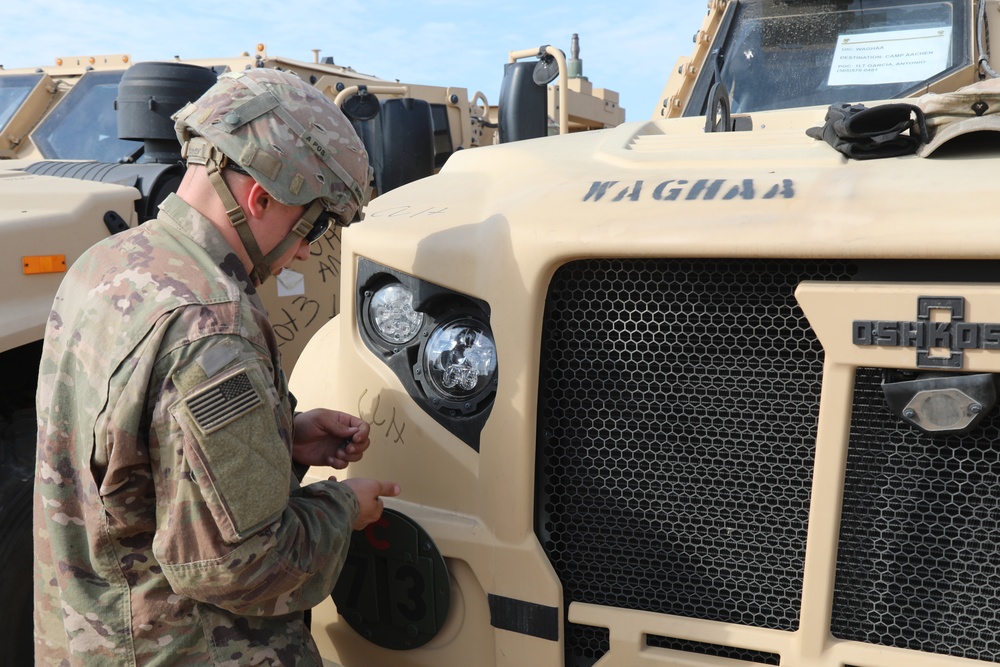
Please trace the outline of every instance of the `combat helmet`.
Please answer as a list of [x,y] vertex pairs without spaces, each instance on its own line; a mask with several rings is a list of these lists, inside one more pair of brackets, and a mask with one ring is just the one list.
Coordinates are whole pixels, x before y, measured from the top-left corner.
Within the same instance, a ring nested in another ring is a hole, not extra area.
[[[174,115],[175,129],[188,163],[204,165],[253,264],[251,278],[259,285],[270,275],[270,265],[303,237],[313,242],[327,230],[332,216],[337,224],[347,225],[359,218],[370,193],[371,172],[367,152],[347,118],[327,97],[292,73],[270,68],[257,68],[223,74],[197,101],[188,104]],[[264,258],[246,222],[246,218],[220,173],[226,166],[249,175],[275,199],[287,205],[303,205],[308,208],[286,238]]]

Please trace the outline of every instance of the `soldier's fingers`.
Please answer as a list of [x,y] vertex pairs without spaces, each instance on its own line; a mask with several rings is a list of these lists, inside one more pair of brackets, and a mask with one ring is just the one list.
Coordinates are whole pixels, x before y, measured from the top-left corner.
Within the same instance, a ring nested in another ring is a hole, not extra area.
[[331,456],[328,460],[328,465],[336,469],[341,470],[346,468],[349,462],[336,456]]
[[401,491],[400,487],[397,483],[385,481],[380,481],[379,486],[380,492],[376,495],[381,496],[393,497],[399,495]]

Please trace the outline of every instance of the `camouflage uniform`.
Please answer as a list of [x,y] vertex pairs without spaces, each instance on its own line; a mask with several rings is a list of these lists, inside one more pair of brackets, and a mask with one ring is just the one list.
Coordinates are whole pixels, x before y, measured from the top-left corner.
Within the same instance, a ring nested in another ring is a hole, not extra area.
[[277,341],[244,267],[211,222],[172,194],[156,220],[98,243],[72,266],[58,292],[46,331],[37,398],[39,434],[35,500],[35,647],[37,664],[311,665],[321,662],[301,613],[329,595],[340,570],[359,505],[352,490],[333,481],[301,487],[291,469],[293,405],[281,367]]

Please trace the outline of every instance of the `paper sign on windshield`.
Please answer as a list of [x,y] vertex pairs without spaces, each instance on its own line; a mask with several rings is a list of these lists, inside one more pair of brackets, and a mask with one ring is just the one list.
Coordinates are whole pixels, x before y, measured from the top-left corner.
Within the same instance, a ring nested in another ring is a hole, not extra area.
[[828,82],[829,86],[866,85],[920,81],[931,77],[947,68],[951,49],[951,27],[840,35],[835,51]]

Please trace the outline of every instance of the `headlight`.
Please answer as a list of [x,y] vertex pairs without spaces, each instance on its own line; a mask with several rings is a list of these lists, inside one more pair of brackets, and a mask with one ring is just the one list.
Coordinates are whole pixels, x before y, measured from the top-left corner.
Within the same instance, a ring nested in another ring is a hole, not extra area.
[[355,313],[360,337],[366,347],[395,374],[416,406],[478,452],[481,433],[491,413],[498,390],[498,350],[491,326],[491,308],[486,301],[359,257],[355,297]]
[[413,307],[413,293],[400,283],[393,283],[379,289],[372,297],[369,303],[369,318],[375,333],[388,343],[397,344],[404,344],[414,339],[423,325],[425,317],[423,313],[416,312]]
[[490,331],[484,324],[471,319],[464,319],[441,325],[432,332],[424,349],[423,356],[424,372],[435,390],[447,398],[457,401],[472,399],[493,388],[497,367],[496,347]]

